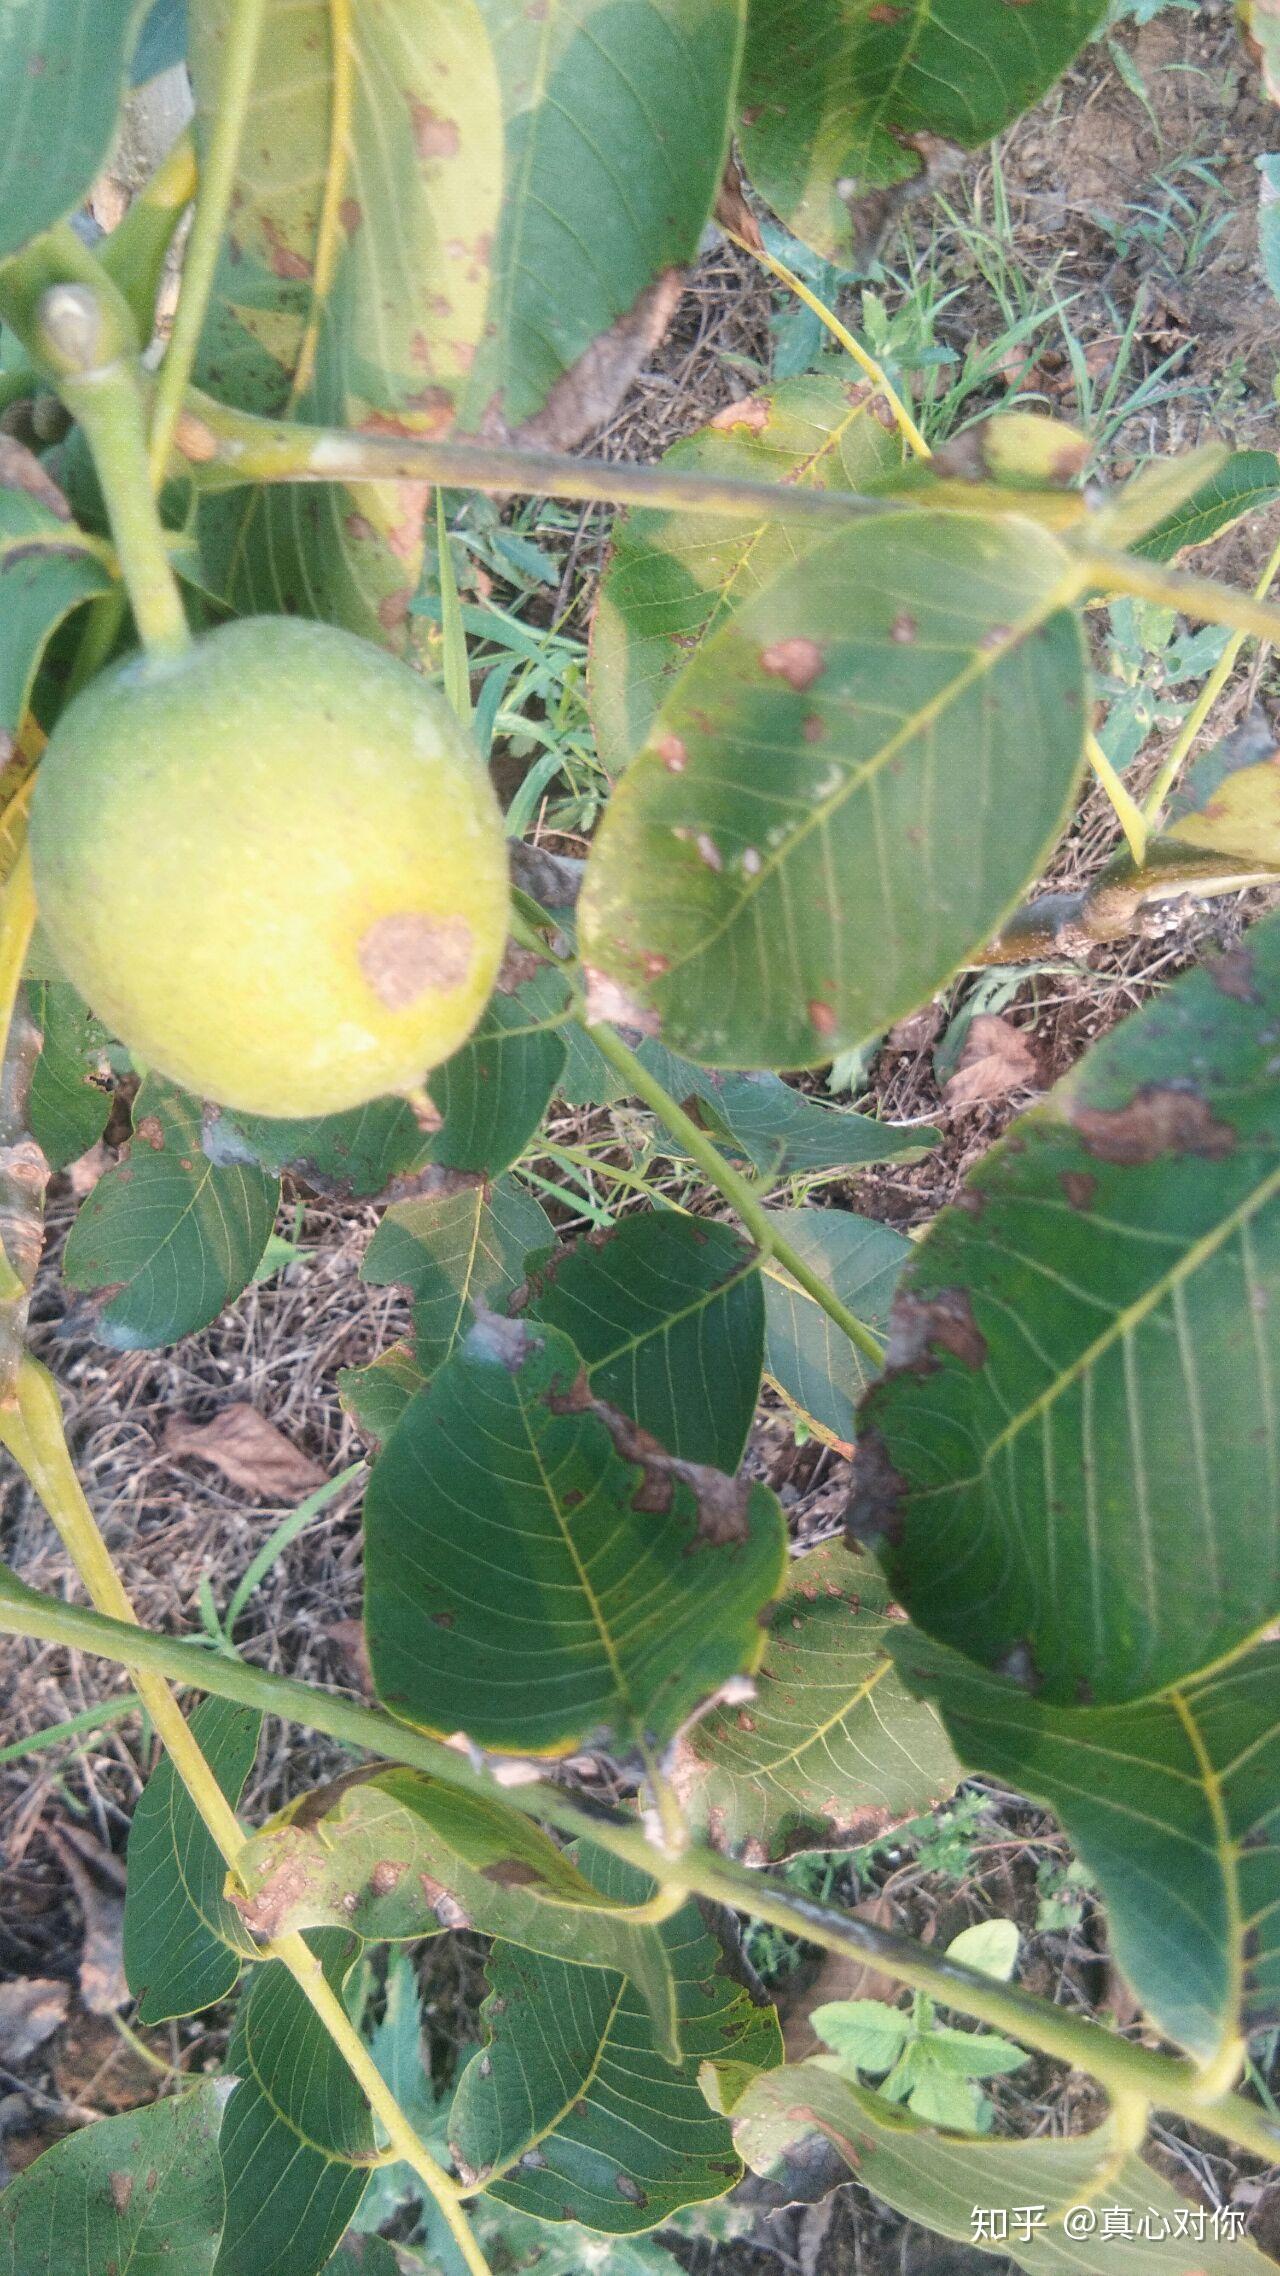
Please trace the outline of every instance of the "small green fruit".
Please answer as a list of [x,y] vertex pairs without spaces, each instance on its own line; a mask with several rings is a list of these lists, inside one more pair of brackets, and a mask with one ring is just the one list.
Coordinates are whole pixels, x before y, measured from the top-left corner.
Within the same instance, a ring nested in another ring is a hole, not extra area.
[[345,632],[293,618],[231,622],[171,661],[136,656],[91,684],[59,719],[40,765],[30,825],[39,916],[69,980],[140,1060],[196,1093],[233,1108],[276,1118],[342,1111],[388,1092],[411,1089],[469,1035],[493,987],[506,939],[508,886],[503,822],[482,764],[448,704],[404,665]]

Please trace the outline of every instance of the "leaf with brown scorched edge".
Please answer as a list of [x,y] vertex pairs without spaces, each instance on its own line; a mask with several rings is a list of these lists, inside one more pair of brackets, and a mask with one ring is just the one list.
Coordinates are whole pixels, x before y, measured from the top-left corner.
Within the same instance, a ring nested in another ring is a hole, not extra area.
[[740,1461],[759,1395],[765,1314],[757,1250],[730,1225],[662,1211],[623,1219],[617,1226],[553,1253],[534,1270],[527,1314],[560,1330],[577,1346],[594,1393],[621,1409],[674,1454],[732,1472]]
[[889,1370],[863,1400],[852,1524],[880,1542],[891,1583],[918,1627],[1061,1705],[1138,1699],[1197,1673],[1247,1641],[1280,1612],[1280,1462],[1275,1385],[1280,1356],[1280,1088],[1275,1075],[1275,1024],[1280,1005],[1280,922],[1271,918],[1224,960],[1188,975],[1110,1035],[971,1172],[960,1201],[936,1220],[905,1272],[895,1304]]
[[[765,1375],[819,1436],[840,1448],[850,1447],[856,1435],[856,1401],[872,1378],[870,1362],[773,1257],[762,1268],[765,1308]],[[910,1242],[889,1227],[842,1209],[812,1207],[772,1212],[781,1234],[843,1303],[874,1332],[884,1331],[896,1282],[913,1248]]]
[[1280,867],[1280,750],[1266,714],[1258,706],[1234,732],[1195,760],[1171,802],[1165,835],[1175,841],[1265,866]]
[[[137,1805],[130,1830],[124,1924],[124,1963],[129,1987],[138,2003],[138,2021],[148,2025],[197,2012],[230,1995],[246,1959],[255,1957],[256,1945],[224,1893],[227,1865],[165,1754],[156,1766]],[[210,1697],[194,1708],[190,1727],[227,1802],[236,1807],[256,1756],[262,1718],[258,1711]]]
[[[268,0],[262,50],[272,67],[258,74],[197,377],[213,396],[251,410],[369,431],[435,435],[447,430],[485,328],[491,285],[491,248],[503,198],[503,128],[495,55],[477,0],[402,0],[337,12],[320,0]],[[316,615],[398,648],[421,567],[424,485],[250,487],[204,503],[200,537],[208,566],[238,609]],[[191,63],[201,141],[215,110],[233,0],[196,0],[191,20]]]
[[129,56],[146,0],[28,0],[26,5],[4,12],[0,67],[7,96],[5,128],[0,155],[0,259],[18,252],[29,239],[67,216],[84,198],[109,155],[124,95]]
[[95,1293],[94,1332],[102,1341],[126,1350],[172,1343],[210,1323],[247,1285],[264,1252],[278,1204],[279,1184],[251,1165],[214,1166],[201,1151],[201,1112],[198,1102],[159,1077],[147,1077],[133,1102],[133,1136],[121,1159],[106,1172],[82,1205],[64,1251],[64,1274],[72,1290]]
[[[669,685],[705,637],[789,561],[822,539],[823,529],[781,519],[758,522],[685,512],[637,511],[618,521],[612,557],[599,592],[591,633],[590,697],[600,756],[613,777],[642,746]],[[883,398],[866,382],[810,373],[723,408],[700,432],[676,443],[661,462],[671,473],[860,492],[901,464],[903,444]]]
[[41,1048],[32,1075],[28,1109],[31,1131],[53,1172],[66,1168],[94,1146],[104,1130],[112,1102],[107,1032],[69,983],[53,980],[27,982],[26,1008],[41,1037]]
[[[736,2063],[760,2069],[779,2062],[782,2046],[774,2010],[757,2008],[733,1977],[696,1903],[691,1901],[656,1929],[670,1959],[678,2001],[679,2066],[668,2063],[654,2044],[649,2018],[634,1988],[618,1972],[542,1959],[499,1941],[486,1966],[491,1992],[482,2011],[488,2042],[462,2074],[449,2122],[450,2145],[461,2174],[483,2180],[487,2194],[543,2220],[579,2220],[594,2230],[617,2236],[655,2227],[683,2205],[723,2195],[741,2173],[727,2122],[709,2108],[698,2083],[699,2064]],[[615,1904],[646,1902],[655,1885],[643,1874],[581,1843],[575,1850],[577,1866]]]
[[1085,662],[1075,601],[1079,572],[1056,539],[1025,521],[971,520],[906,510],[859,522],[786,567],[707,640],[667,697],[644,748],[619,781],[592,848],[578,911],[583,960],[671,1050],[723,1068],[816,1066],[881,1032],[932,994],[1002,923],[1055,844],[1074,798],[1086,731]]
[[605,1728],[626,1748],[648,1733],[660,1743],[718,1686],[757,1663],[762,1643],[757,1615],[781,1583],[786,1536],[776,1499],[763,1488],[677,1459],[591,1393],[576,1349],[553,1328],[486,1315],[409,1405],[373,1468],[365,1504],[366,1628],[378,1696],[395,1715],[445,1734],[464,1729],[479,1746],[523,1754],[562,1754]]
[[849,203],[859,193],[905,182],[918,175],[939,140],[971,150],[1001,131],[1048,88],[1106,14],[1106,0],[1023,0],[1013,11],[1001,0],[787,0],[750,0],[743,76],[740,139],[747,170],[756,187],[798,237],[826,254],[846,253],[853,243]]
[[553,1228],[537,1201],[509,1176],[491,1186],[477,1177],[389,1208],[383,1216],[361,1266],[361,1277],[368,1285],[405,1287],[414,1303],[412,1343],[383,1354],[365,1369],[344,1371],[339,1380],[342,1400],[366,1435],[383,1442],[412,1396],[443,1363],[475,1320],[478,1308],[501,1311],[522,1280],[527,1257],[550,1241]]
[[293,1802],[249,1840],[238,1868],[247,1895],[235,1900],[244,1920],[263,1938],[316,1927],[349,1927],[368,1940],[409,1940],[460,1927],[504,1939],[547,1957],[620,1970],[634,1983],[647,2007],[656,2043],[669,2060],[676,2060],[674,1991],[666,1948],[652,1925],[629,1924],[618,1901],[595,1887],[546,1833],[499,1800],[471,1797],[413,1770],[395,1769],[372,1773],[359,1772]]
[[685,1810],[716,1847],[756,1865],[777,1860],[804,1848],[858,1846],[952,1793],[962,1774],[936,1712],[913,1703],[889,1656],[889,1592],[871,1560],[831,1541],[791,1562],[784,1592],[767,1617],[767,1638],[753,1702],[717,1708],[682,1738],[674,1774]]
[[7,757],[29,701],[32,683],[45,647],[54,630],[77,605],[111,591],[113,579],[71,518],[69,506],[38,460],[14,439],[0,434],[0,762]]
[[[1042,2210],[1044,2222],[1028,2222],[1029,2241],[1010,2217],[1006,2236],[986,2248],[1037,2276],[1264,2276],[1273,2265],[1249,2242],[1216,2241],[1209,2219],[1118,2140],[1110,2120],[1085,2136],[1014,2141],[939,2132],[818,2060],[765,2073],[751,2084],[732,2110],[734,2141],[745,2162],[802,2201],[832,2186],[821,2138],[832,2144],[870,2193],[935,2234],[972,2244],[975,2206],[1011,2217],[1019,2207]],[[1068,2237],[1061,2223],[1074,2205],[1098,2207],[1094,2231]],[[1122,2217],[1103,2235],[1102,2209],[1118,2208]],[[1145,2235],[1139,2224],[1148,2212],[1154,2218]]]
[[742,32],[743,0],[648,0],[644,7],[618,7],[615,0],[564,0],[531,9],[523,0],[480,0],[502,85],[506,155],[505,189],[492,257],[493,289],[464,411],[464,424],[568,449],[608,417],[679,294],[679,270],[693,260],[714,200],[727,153]]
[[1247,515],[1262,510],[1280,498],[1280,460],[1274,452],[1240,451],[1230,454],[1224,465],[1152,530],[1136,542],[1132,549],[1147,559],[1167,563],[1184,550],[1210,542]]
[[[214,2276],[317,2276],[358,2210],[376,2151],[372,2114],[363,2093],[293,1976],[277,1961],[256,1971],[238,2011],[226,2063],[238,2081],[225,2110],[219,2144],[227,2193],[227,2217]],[[325,1930],[307,1938],[333,1991],[340,1997],[361,1945],[351,1933]]]
[[995,1777],[1053,1809],[1103,1896],[1113,1954],[1155,2027],[1207,2064],[1280,2009],[1280,1644],[1268,1644],[1175,1692],[1113,1708],[1050,1707],[907,1628],[894,1635],[890,1646],[902,1678],[915,1692],[935,1702],[965,1767]]
[[396,1178],[412,1173],[430,1157],[427,1139],[407,1101],[389,1096],[332,1116],[290,1120],[250,1116],[207,1104],[201,1143],[208,1158],[218,1164],[250,1160],[274,1176],[286,1171],[319,1191],[369,1198],[384,1193]]
[[61,2140],[11,2180],[0,2198],[0,2276],[102,2276],[105,2270],[127,2271],[129,2276],[211,2276],[224,2220],[224,2187],[218,2151],[219,2095],[210,2081],[175,2096],[83,2128]]

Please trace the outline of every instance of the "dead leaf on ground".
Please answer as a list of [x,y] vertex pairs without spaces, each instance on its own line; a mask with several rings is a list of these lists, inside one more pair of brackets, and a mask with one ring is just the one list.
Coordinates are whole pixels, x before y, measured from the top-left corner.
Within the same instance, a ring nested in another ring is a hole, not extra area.
[[84,1921],[84,1937],[78,1979],[82,2004],[91,2015],[109,2016],[131,1999],[123,1964],[123,1874],[118,1860],[90,1841],[78,1828],[46,1826],[46,1836],[70,1882]]
[[174,1417],[166,1425],[162,1443],[165,1452],[174,1455],[193,1455],[214,1465],[232,1483],[262,1502],[297,1501],[326,1482],[325,1470],[294,1446],[279,1429],[245,1403],[229,1406],[205,1425]]
[[[786,2062],[797,2063],[826,2050],[808,2020],[813,2009],[832,2002],[867,1998],[896,2006],[902,1989],[898,1982],[847,1952],[827,1953],[816,1977],[805,1993],[803,2007],[784,2017],[782,2026]],[[851,1908],[851,1917],[883,1930],[898,1926],[892,1903],[879,1895]]]
[[962,1108],[1008,1096],[1012,1092],[1039,1084],[1039,1066],[1024,1033],[999,1014],[982,1014],[973,1018],[954,1073],[944,1085],[943,1094],[949,1107]]
[[12,2068],[26,2060],[66,2019],[71,1987],[64,1981],[40,1978],[25,1978],[0,1985],[0,2063]]

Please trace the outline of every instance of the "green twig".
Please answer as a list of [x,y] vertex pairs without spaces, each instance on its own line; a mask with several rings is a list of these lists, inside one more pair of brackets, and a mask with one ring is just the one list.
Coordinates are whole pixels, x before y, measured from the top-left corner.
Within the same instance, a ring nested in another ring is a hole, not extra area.
[[884,1347],[868,1326],[849,1309],[778,1230],[776,1222],[746,1179],[726,1162],[710,1135],[697,1125],[610,1026],[582,1022],[600,1052],[627,1082],[629,1089],[650,1107],[713,1186],[721,1192],[765,1255],[772,1257],[823,1311],[877,1370],[884,1366]]
[[265,0],[233,0],[212,130],[200,163],[195,215],[185,256],[174,324],[153,399],[149,452],[150,486],[158,491],[165,476],[176,427],[204,325],[231,201],[248,111],[252,96],[265,12]]
[[501,1785],[450,1747],[374,1708],[180,1640],[154,1634],[30,1590],[13,1576],[0,1572],[0,1630],[53,1641],[162,1674],[174,1682],[262,1709],[384,1759],[416,1768],[478,1798],[503,1800],[511,1807],[606,1849],[666,1886],[677,1884],[824,1947],[865,1961],[937,2000],[1097,2078],[1110,2093],[1143,2094],[1154,2107],[1174,2112],[1273,2163],[1280,2155],[1280,2123],[1236,2092],[1208,2093],[1196,2064],[1123,2039],[1103,2026],[957,1964],[932,1949],[831,1907],[695,1844],[674,1860],[651,1847],[640,1828],[617,1811],[584,1807],[552,1784]]
[[80,282],[50,286],[37,302],[35,331],[39,352],[56,376],[60,394],[85,434],[103,494],[121,570],[141,640],[151,654],[171,657],[189,645],[190,635],[149,481],[140,372],[133,341],[110,293]]
[[[1185,760],[1232,672],[1245,641],[1250,636],[1246,630],[1235,630],[1186,719],[1150,788],[1142,810],[1148,830],[1153,832],[1158,828],[1165,804],[1177,780]],[[1278,542],[1254,590],[1254,599],[1262,603],[1280,568],[1280,546]]]

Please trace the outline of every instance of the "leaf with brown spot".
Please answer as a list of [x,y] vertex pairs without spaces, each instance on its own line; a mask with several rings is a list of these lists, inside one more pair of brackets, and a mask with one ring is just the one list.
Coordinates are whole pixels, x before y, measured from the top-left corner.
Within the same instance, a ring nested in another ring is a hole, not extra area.
[[1044,92],[1106,13],[1106,0],[1017,0],[1017,21],[1010,25],[1007,0],[900,0],[751,0],[743,77],[741,143],[747,171],[758,189],[797,236],[823,253],[848,255],[855,243],[852,209],[867,193],[897,191],[928,169],[929,155],[940,142],[972,149],[998,133]]
[[626,1747],[642,1733],[669,1737],[703,1698],[758,1659],[762,1643],[756,1617],[779,1585],[785,1557],[781,1512],[767,1490],[687,1465],[642,1435],[630,1418],[597,1406],[575,1349],[561,1332],[534,1319],[516,1324],[487,1316],[409,1404],[373,1468],[365,1504],[366,1620],[375,1679],[384,1705],[444,1735],[463,1729],[481,1746],[510,1754],[565,1754],[606,1728]]
[[[799,554],[775,558],[768,580],[715,625],[649,722],[647,744],[625,769],[594,839],[578,909],[584,959],[657,1028],[668,1049],[709,1066],[793,1069],[827,1064],[837,1051],[867,1042],[928,998],[989,939],[1038,873],[1070,810],[1083,753],[1086,695],[1075,564],[1055,538],[1026,520],[970,520],[911,509],[867,517]],[[675,737],[686,761],[674,774],[661,757]],[[919,630],[910,644],[894,636],[905,614]]]
[[[939,2131],[824,2064],[808,2062],[768,2073],[751,2084],[732,2112],[735,2145],[751,2168],[803,2202],[830,2189],[834,2181],[819,2145],[832,2145],[871,2195],[933,2233],[969,2247],[973,2235],[975,2206],[1006,2214],[1007,2238],[996,2248],[1031,2276],[1054,2276],[1066,2266],[1077,2276],[1239,2276],[1265,2276],[1272,2265],[1251,2242],[1214,2241],[1184,2246],[1174,2242],[1176,2216],[1196,2210],[1135,2152],[1126,2153],[1110,2120],[1084,2134],[1014,2140]],[[1122,2225],[1104,2239],[1095,2209],[1095,2231],[1064,2248],[1062,2218],[1076,2204],[1114,2209]],[[1031,2206],[1044,2218],[1028,2224],[1030,2241],[1022,2241],[1015,2211]]]
[[212,2276],[224,2222],[225,2198],[218,2143],[222,2099],[214,2081],[200,2081],[169,2097],[86,2126],[59,2141],[9,2182],[0,2208],[0,2276],[112,2276],[113,2270],[148,2276],[171,2270],[174,2276]]
[[891,1364],[860,1410],[871,1459],[856,1469],[852,1523],[882,1545],[891,1582],[916,1624],[977,1662],[1024,1671],[1047,1705],[1122,1704],[1194,1675],[1236,1649],[1280,1614],[1280,1445],[1273,1385],[1280,1365],[1280,1094],[1274,1053],[1280,1006],[1280,920],[1271,917],[1248,935],[1249,985],[1223,991],[1211,967],[1191,973],[1111,1034],[969,1174],[963,1207],[937,1218],[903,1275]]
[[[785,563],[821,540],[821,526],[765,518],[760,521],[674,511],[635,511],[615,525],[612,557],[601,586],[591,632],[590,697],[600,754],[614,776],[643,744],[666,688],[688,664],[692,650]],[[722,409],[701,432],[674,444],[661,463],[671,472],[811,488],[865,490],[901,466],[903,447],[897,432],[888,433],[875,416],[873,391],[825,375],[795,377]],[[680,734],[666,733],[653,744],[665,767],[682,773],[689,756]]]
[[194,1423],[173,1415],[167,1420],[162,1441],[164,1451],[175,1456],[194,1456],[215,1466],[229,1481],[259,1502],[294,1502],[326,1482],[324,1469],[292,1444],[279,1428],[246,1404],[236,1402],[205,1423]]
[[[664,2053],[635,1989],[613,1969],[574,1966],[496,1943],[486,1967],[491,1990],[482,2012],[488,2043],[462,2073],[449,2119],[450,2146],[460,2171],[487,2173],[486,2194],[544,2223],[579,2220],[613,2238],[637,2233],[667,2219],[681,2206],[721,2195],[740,2174],[727,2123],[710,2109],[699,2084],[699,2066],[766,2068],[780,2059],[781,2044],[773,2009],[753,2007],[695,1901],[650,1931],[665,1953],[674,1983],[676,2043]],[[644,1874],[579,1843],[572,1854],[576,1868],[613,1906],[634,1906],[649,1899],[655,1886]]]
[[368,1940],[409,1941],[463,1925],[553,1958],[620,1971],[636,1984],[660,2046],[674,2054],[674,1991],[665,1948],[651,1926],[630,1925],[621,1906],[589,1881],[545,1832],[497,1799],[477,1799],[412,1770],[362,1772],[293,1802],[250,1839],[242,1856],[240,1913],[258,1937],[325,1927],[352,1928]]
[[719,1706],[680,1739],[673,1775],[685,1810],[718,1848],[756,1863],[773,1862],[808,1847],[854,1847],[944,1799],[962,1774],[936,1713],[913,1702],[888,1657],[890,1593],[872,1561],[833,1541],[791,1561],[784,1590],[768,1615],[765,1647],[750,1708]]

